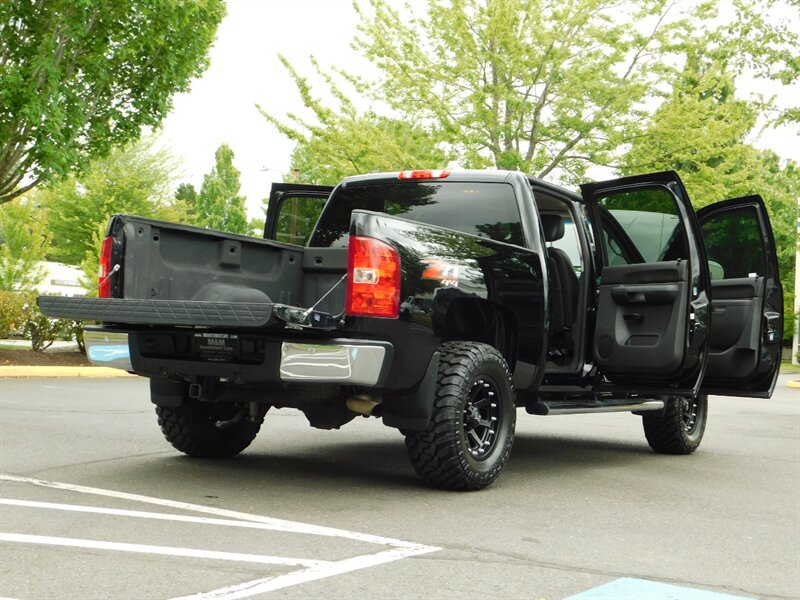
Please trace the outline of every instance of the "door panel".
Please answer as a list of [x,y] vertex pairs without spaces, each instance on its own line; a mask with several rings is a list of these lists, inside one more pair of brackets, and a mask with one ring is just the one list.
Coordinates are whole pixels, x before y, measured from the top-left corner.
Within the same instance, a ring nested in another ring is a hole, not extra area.
[[730,379],[745,380],[754,375],[759,363],[757,351],[759,344],[764,285],[764,277],[748,279],[735,279],[711,282],[712,299],[710,339],[706,379],[727,375]]
[[699,225],[686,192],[677,173],[663,172],[580,186],[587,205],[598,252],[600,277],[598,282],[596,316],[592,340],[592,356],[600,376],[594,390],[601,392],[696,394],[699,390],[708,338],[708,300],[709,274],[703,250]]
[[634,372],[645,376],[668,375],[676,372],[683,362],[686,329],[683,325],[686,317],[688,298],[688,270],[686,260],[666,263],[638,264],[604,268],[599,292],[598,310],[593,352],[596,363],[606,374],[617,375]]
[[740,396],[769,397],[774,386],[780,361],[780,343],[782,338],[783,304],[774,243],[766,210],[760,196],[751,196],[717,203],[698,211],[708,257],[716,277],[711,286],[711,307],[710,344],[707,367],[701,388],[704,392]]

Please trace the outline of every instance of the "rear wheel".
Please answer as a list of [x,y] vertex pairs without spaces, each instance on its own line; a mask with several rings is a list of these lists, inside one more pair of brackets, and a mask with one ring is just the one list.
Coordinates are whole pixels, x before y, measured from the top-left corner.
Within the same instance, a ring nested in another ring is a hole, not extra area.
[[512,382],[506,362],[496,349],[485,344],[473,342],[452,342],[441,345],[437,387],[431,422],[426,431],[406,431],[406,446],[410,460],[419,476],[428,483],[440,488],[458,490],[477,490],[489,485],[499,476],[509,456],[513,442],[516,415]]
[[251,415],[248,404],[224,403],[206,403],[185,401],[182,405],[177,407],[157,406],[158,423],[166,439],[178,450],[190,456],[202,458],[222,458],[234,456],[247,448],[259,432],[266,410],[260,409],[254,419]]
[[708,398],[706,394],[695,397],[673,397],[667,401],[663,412],[649,412],[643,414],[643,426],[646,438],[650,446],[655,452],[667,454],[690,454],[698,448],[703,437],[707,419],[708,409]]

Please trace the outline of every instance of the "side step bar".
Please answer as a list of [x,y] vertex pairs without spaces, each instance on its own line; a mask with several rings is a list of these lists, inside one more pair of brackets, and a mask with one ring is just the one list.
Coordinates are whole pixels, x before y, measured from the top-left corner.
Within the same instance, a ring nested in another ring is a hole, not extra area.
[[172,300],[111,298],[85,298],[46,296],[39,296],[36,301],[42,313],[50,317],[72,318],[78,320],[91,320],[109,323],[189,326],[255,327],[262,327],[273,321],[273,303],[184,301]]
[[610,399],[598,400],[540,401],[526,404],[526,411],[531,414],[546,416],[550,415],[604,413],[615,412],[639,412],[663,410],[665,405],[663,400],[650,399],[638,402],[627,399],[616,400]]

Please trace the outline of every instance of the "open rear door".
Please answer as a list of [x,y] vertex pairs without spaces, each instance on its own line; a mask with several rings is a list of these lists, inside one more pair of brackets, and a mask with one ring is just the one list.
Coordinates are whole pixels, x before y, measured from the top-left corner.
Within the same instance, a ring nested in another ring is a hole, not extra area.
[[683,185],[676,172],[663,172],[580,186],[588,207],[598,256],[597,309],[593,336],[590,341],[593,361],[600,375],[594,389],[598,392],[673,395],[694,395],[698,393],[704,364],[708,329],[708,271],[705,261],[699,225]]
[[304,246],[310,237],[327,199],[334,187],[329,186],[299,184],[276,183],[272,185],[267,211],[264,238],[287,243]]
[[767,213],[762,198],[756,195],[719,202],[698,211],[711,275],[711,316],[709,349],[707,367],[702,383],[702,392],[738,396],[769,397],[774,387],[780,363],[783,319],[783,301],[774,240]]

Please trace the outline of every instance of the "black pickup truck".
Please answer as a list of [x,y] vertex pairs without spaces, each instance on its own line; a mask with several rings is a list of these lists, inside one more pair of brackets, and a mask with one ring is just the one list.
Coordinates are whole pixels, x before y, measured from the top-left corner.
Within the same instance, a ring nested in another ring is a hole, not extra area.
[[583,185],[580,195],[514,171],[410,171],[349,177],[334,188],[275,184],[270,198],[264,240],[125,215],[113,216],[101,252],[99,298],[39,297],[44,314],[102,322],[85,330],[87,354],[95,364],[117,367],[150,378],[151,396],[163,434],[176,449],[196,457],[228,457],[243,451],[255,437],[270,406],[299,408],[315,428],[338,428],[359,415],[373,415],[403,433],[411,464],[423,480],[437,487],[467,490],[483,488],[498,477],[512,450],[517,407],[536,415],[628,411],[642,416],[645,436],[656,453],[689,454],[699,446],[706,425],[708,393],[769,398],[776,381],[782,337],[783,305],[773,236],[765,207],[759,195],[727,200],[695,212],[676,172],[664,172]]

